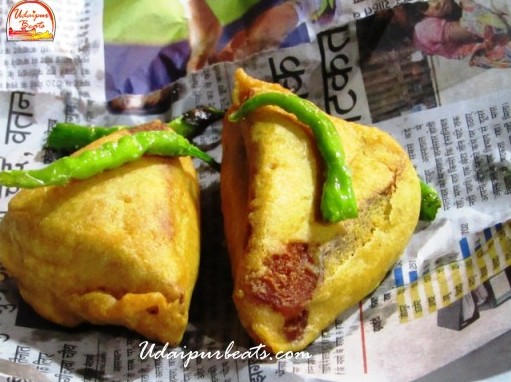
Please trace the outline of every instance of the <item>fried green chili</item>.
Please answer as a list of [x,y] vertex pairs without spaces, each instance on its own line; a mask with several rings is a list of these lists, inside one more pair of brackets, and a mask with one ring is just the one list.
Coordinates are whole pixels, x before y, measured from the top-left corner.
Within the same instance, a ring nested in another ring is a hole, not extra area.
[[240,107],[229,116],[229,120],[234,122],[239,120],[255,109],[267,105],[277,106],[290,113],[295,115],[298,119],[311,128],[318,148],[324,160],[326,169],[321,202],[321,211],[323,219],[329,222],[337,222],[347,219],[358,217],[358,210],[353,188],[350,171],[347,165],[341,139],[337,130],[328,115],[311,102],[291,93],[287,94],[274,92],[267,92],[255,95],[246,100]]
[[420,179],[421,197],[421,205],[420,210],[419,219],[425,221],[433,221],[436,217],[437,213],[440,208],[442,204],[439,196],[436,190],[425,182]]
[[59,122],[53,127],[48,136],[45,148],[52,149],[67,153],[73,152],[81,148],[102,137],[123,129],[128,128],[128,126],[117,126],[107,127],[99,126],[89,127],[73,123],[65,122]]
[[46,167],[32,170],[17,170],[0,172],[0,184],[10,187],[31,188],[53,185],[64,185],[74,179],[81,180],[89,178],[105,170],[116,168],[126,163],[138,160],[143,154],[162,156],[191,156],[201,159],[216,169],[220,168],[218,163],[211,157],[192,144],[184,137],[174,132],[175,131],[143,131],[121,137],[118,141],[106,143],[96,149],[85,151],[79,155],[60,158]]
[[184,136],[189,139],[193,138],[200,134],[211,124],[223,118],[225,112],[211,106],[199,106],[186,112],[182,115],[169,122],[168,126],[179,134]]
[[[73,152],[106,135],[111,134],[122,129],[131,127],[122,125],[108,127],[100,126],[85,126],[73,123],[59,122],[52,129],[49,134],[45,146],[46,148],[68,153]],[[206,127],[219,120],[223,117],[224,112],[211,106],[198,106],[173,119],[166,125],[179,134],[189,139],[193,138],[203,132]]]

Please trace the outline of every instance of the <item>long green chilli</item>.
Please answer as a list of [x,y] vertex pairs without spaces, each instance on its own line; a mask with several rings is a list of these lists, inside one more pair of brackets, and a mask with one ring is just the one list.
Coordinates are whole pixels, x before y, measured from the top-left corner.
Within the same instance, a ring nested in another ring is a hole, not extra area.
[[351,174],[346,162],[343,146],[338,132],[328,115],[311,102],[291,93],[287,94],[274,92],[267,92],[255,95],[249,98],[235,111],[229,115],[229,121],[236,122],[254,110],[262,106],[271,105],[277,106],[290,113],[295,115],[298,119],[311,128],[318,148],[324,160],[326,168],[320,209],[324,220],[335,223],[347,219],[358,217],[358,209],[353,188]]
[[143,131],[121,137],[118,141],[106,143],[95,149],[86,151],[76,156],[62,157],[44,168],[31,170],[17,170],[0,172],[0,184],[10,187],[31,188],[54,185],[64,185],[73,180],[81,180],[89,178],[103,171],[116,168],[126,163],[137,160],[143,155],[172,156],[192,156],[204,161],[217,170],[220,166],[214,159],[194,145],[181,135],[169,130],[170,131]]
[[[111,134],[119,130],[132,128],[137,126],[120,125],[107,127],[103,126],[86,126],[68,122],[59,122],[50,130],[45,147],[63,152],[73,152],[104,136]],[[188,111],[166,123],[166,126],[185,137],[191,139],[200,134],[210,125],[223,117],[224,112],[211,106],[198,106]]]

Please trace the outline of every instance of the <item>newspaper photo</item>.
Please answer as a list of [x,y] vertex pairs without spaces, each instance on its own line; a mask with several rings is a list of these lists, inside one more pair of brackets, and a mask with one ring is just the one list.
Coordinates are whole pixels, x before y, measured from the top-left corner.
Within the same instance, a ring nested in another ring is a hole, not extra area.
[[[56,160],[56,154],[44,145],[56,123],[67,122],[90,126],[132,126],[157,120],[168,122],[203,104],[225,111],[232,103],[234,72],[240,67],[256,79],[279,84],[338,118],[383,129],[398,141],[411,159],[419,177],[438,191],[442,205],[434,222],[419,222],[406,249],[376,290],[334,320],[311,345],[301,351],[273,353],[251,339],[240,322],[233,299],[233,282],[223,229],[219,172],[195,160],[200,182],[201,246],[199,275],[193,294],[185,336],[178,347],[153,341],[125,328],[84,324],[69,329],[43,319],[20,294],[18,283],[0,263],[0,381],[414,381],[482,347],[511,330],[511,100],[511,5],[509,1],[305,0],[260,0],[72,1],[0,0],[0,171],[38,169]],[[220,163],[222,159],[222,120],[216,120],[191,141]],[[9,203],[20,189],[0,185],[0,220],[8,213]]]

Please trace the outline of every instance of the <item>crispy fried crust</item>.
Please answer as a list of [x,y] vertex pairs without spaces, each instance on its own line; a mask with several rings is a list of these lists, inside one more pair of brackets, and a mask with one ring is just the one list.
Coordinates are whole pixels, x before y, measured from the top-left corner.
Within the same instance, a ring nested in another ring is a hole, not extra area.
[[[328,225],[320,219],[319,204],[323,175],[323,166],[309,128],[303,125],[293,116],[273,107],[263,107],[237,123],[224,122],[221,180],[222,209],[234,281],[234,299],[241,321],[251,336],[275,351],[299,350],[305,348],[342,312],[351,307],[376,288],[406,246],[417,223],[420,205],[420,189],[418,177],[407,155],[395,140],[381,130],[331,118],[340,133],[351,171],[359,210],[359,218]],[[247,97],[265,91],[286,91],[278,85],[259,81],[238,70],[236,74],[233,110]]]
[[[66,326],[74,326],[84,322],[126,326],[151,339],[177,344],[181,341],[188,321],[188,310],[198,271],[199,259],[199,191],[196,173],[190,157],[166,158],[146,156],[137,161],[106,172],[84,181],[77,181],[61,187],[48,187],[20,191],[10,202],[8,212],[0,224],[0,260],[11,275],[17,279],[22,297],[47,319]],[[89,149],[128,133],[120,132],[95,142]],[[144,126],[141,130],[160,130],[164,125],[157,122]]]

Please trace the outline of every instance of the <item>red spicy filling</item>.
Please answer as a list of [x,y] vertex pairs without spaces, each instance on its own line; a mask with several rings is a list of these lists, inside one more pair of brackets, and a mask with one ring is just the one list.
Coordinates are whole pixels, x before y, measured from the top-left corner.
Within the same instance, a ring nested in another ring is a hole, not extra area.
[[284,253],[275,254],[265,259],[264,264],[266,271],[262,276],[250,279],[249,290],[252,297],[258,301],[267,305],[284,316],[285,320],[284,331],[288,339],[292,340],[300,337],[307,323],[308,312],[305,308],[307,303],[312,297],[319,279],[318,268],[315,264],[307,243],[289,243]]

